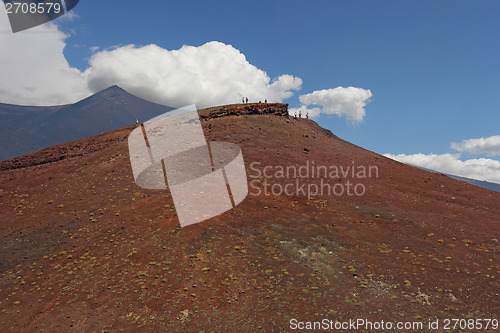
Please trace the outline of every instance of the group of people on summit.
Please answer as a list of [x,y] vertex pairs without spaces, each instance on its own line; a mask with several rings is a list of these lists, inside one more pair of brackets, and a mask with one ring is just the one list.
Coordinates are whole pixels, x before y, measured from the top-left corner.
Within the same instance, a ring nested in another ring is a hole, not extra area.
[[[244,104],[249,102],[248,97],[242,97],[242,103]],[[300,109],[298,113],[298,118],[302,118],[302,112]],[[309,117],[309,113],[307,112],[305,116],[306,119],[310,118]],[[295,112],[294,117],[294,119],[297,119],[297,112]],[[264,103],[267,103],[267,99],[265,99]],[[261,103],[261,101],[257,102],[260,103]]]
[[[242,102],[243,104],[248,103],[248,97],[242,97]],[[267,99],[265,99],[264,103],[267,103]],[[262,103],[260,100],[258,103]]]

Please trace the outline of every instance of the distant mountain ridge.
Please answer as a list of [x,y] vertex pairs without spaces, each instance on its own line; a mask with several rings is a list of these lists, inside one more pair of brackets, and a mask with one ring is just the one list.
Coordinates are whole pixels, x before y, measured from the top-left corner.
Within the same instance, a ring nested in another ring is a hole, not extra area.
[[412,164],[408,164],[410,165],[423,170],[429,171],[429,172],[442,174],[456,180],[463,181],[472,185],[487,189],[498,192],[500,193],[500,184],[469,178],[445,173],[430,169],[418,166]]
[[444,174],[454,179],[466,182],[473,185],[480,187],[498,192],[500,192],[500,184],[484,181],[482,181],[465,177],[458,176],[454,175]]
[[130,94],[117,86],[113,86],[73,104],[58,106],[23,106],[0,103],[0,139],[3,144],[0,148],[0,160],[4,160],[31,152],[60,143],[76,140],[96,135],[129,125],[134,124],[136,120],[145,121],[173,109],[172,107],[165,106],[146,101]]

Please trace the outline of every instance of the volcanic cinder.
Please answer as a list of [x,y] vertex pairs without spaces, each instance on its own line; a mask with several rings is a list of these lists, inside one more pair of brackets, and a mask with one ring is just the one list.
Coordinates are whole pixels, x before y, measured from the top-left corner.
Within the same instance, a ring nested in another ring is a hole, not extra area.
[[[119,332],[273,332],[290,331],[290,320],[305,321],[365,319],[373,321],[420,322],[426,327],[428,320],[451,318],[499,318],[499,244],[500,194],[437,174],[404,165],[344,141],[311,120],[289,117],[283,104],[252,104],[217,107],[199,111],[206,140],[237,143],[242,149],[249,181],[254,181],[248,197],[234,209],[198,224],[180,228],[169,191],[143,190],[134,183],[128,155],[127,138],[134,125],[80,140],[57,145],[0,163],[0,332]],[[353,173],[280,177],[274,172],[281,167],[291,169],[315,165],[347,170],[351,167],[376,167],[378,172],[370,177]],[[315,194],[310,197],[290,189],[298,183],[346,190],[347,182],[362,185],[363,195]],[[265,181],[276,190],[290,184],[289,193],[272,194],[260,191]]]

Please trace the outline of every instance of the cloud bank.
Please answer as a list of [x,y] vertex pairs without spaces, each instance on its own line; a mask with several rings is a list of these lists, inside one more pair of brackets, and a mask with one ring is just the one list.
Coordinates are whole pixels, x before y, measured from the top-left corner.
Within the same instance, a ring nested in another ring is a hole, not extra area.
[[1,47],[0,58],[0,102],[13,104],[34,105],[53,105],[74,102],[91,94],[87,86],[84,74],[69,65],[64,56],[63,51],[65,45],[64,41],[68,36],[63,33],[52,23],[39,26],[35,28],[14,34],[10,32],[10,27],[5,12],[0,10],[0,16],[6,16],[0,18],[0,43]]
[[487,181],[491,182],[500,183],[500,161],[491,159],[480,158],[478,159],[460,160],[460,154],[417,154],[409,155],[401,154],[397,155],[389,154],[383,154],[387,157],[404,163],[422,167],[445,173],[474,179]]
[[73,68],[68,64],[63,52],[68,36],[59,30],[56,24],[50,23],[16,34],[7,33],[10,29],[6,15],[0,18],[0,37],[1,50],[0,58],[0,102],[13,104],[36,105],[52,105],[73,103],[92,94],[115,84],[137,96],[158,103],[179,107],[195,103],[199,107],[241,102],[241,97],[248,97],[251,103],[266,99],[270,102],[280,102],[292,96],[295,91],[301,89],[302,82],[300,78],[287,74],[271,79],[266,72],[249,63],[241,52],[230,45],[213,41],[197,47],[191,46],[184,46],[178,50],[167,50],[155,45],[138,46],[132,45],[117,47],[111,50],[100,50],[93,48],[94,53],[89,60],[89,67],[84,71]]
[[189,104],[195,104],[199,107],[203,107],[220,104],[240,102],[242,97],[248,97],[250,102],[265,101],[280,102],[293,95],[293,91],[301,88],[302,80],[291,75],[282,75],[272,81],[265,72],[250,64],[241,52],[229,45],[218,42],[210,42],[198,47],[184,46],[178,50],[169,51],[155,45],[150,45],[139,47],[132,45],[125,46],[109,51],[102,51],[93,55],[89,61],[90,67],[87,71],[89,88],[93,91],[99,91],[111,85],[116,84],[133,94],[161,104],[168,104],[172,106],[183,106]]
[[473,154],[485,154],[491,156],[500,156],[500,134],[495,136],[487,137],[488,138],[471,139],[465,140],[460,143],[452,143],[451,148],[456,150],[460,152],[465,152]]
[[[370,90],[353,87],[347,87],[345,88],[340,86],[333,89],[318,90],[308,94],[302,95],[299,98],[302,104],[299,108],[290,109],[290,115],[300,111],[303,113],[309,113],[310,117],[317,117],[321,114],[335,114],[339,117],[345,116],[347,120],[353,123],[358,123],[363,120],[366,114],[365,106],[370,102],[370,98],[373,96]],[[316,105],[317,107],[310,108],[311,105]]]

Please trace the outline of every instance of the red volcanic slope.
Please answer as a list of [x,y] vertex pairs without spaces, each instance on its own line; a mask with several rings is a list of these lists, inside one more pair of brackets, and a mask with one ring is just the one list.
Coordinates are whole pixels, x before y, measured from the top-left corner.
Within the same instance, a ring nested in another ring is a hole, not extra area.
[[[258,112],[241,112],[242,105],[200,111],[207,140],[235,142],[241,146],[250,179],[266,166],[302,166],[313,161],[319,166],[377,166],[378,177],[363,179],[348,177],[318,177],[299,180],[311,184],[327,183],[339,189],[349,181],[366,187],[364,196],[317,195],[309,199],[302,195],[255,195],[255,190],[235,209],[204,222],[180,229],[169,191],[144,190],[135,186],[129,162],[127,138],[133,126],[85,139],[56,146],[0,163],[0,331],[7,332],[123,331],[128,332],[250,332],[290,331],[290,319],[302,321],[365,319],[373,321],[420,322],[427,326],[428,319],[463,318],[498,318],[500,308],[498,246],[500,207],[500,194],[398,163],[344,141],[310,120],[289,118],[278,114],[287,106],[273,105],[275,111],[266,112],[266,105],[257,105]],[[296,179],[274,178],[268,180],[270,184],[296,183]]]

